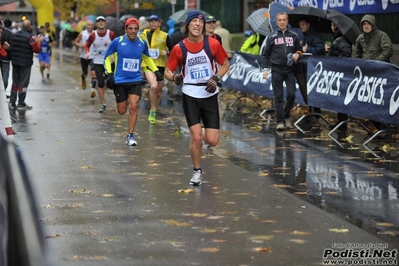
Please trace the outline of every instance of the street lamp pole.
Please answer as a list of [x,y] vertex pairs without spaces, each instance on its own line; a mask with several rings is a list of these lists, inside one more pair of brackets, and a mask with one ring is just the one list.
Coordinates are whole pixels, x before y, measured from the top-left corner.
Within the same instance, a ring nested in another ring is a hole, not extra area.
[[171,1],[172,9],[172,16],[175,12],[175,10],[176,0],[171,0],[170,3]]
[[120,17],[120,0],[116,0],[116,17],[118,21]]

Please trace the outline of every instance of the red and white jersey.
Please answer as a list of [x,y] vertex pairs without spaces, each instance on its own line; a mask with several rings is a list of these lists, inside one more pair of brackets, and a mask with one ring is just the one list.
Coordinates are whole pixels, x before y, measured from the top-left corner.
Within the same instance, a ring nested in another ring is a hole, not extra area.
[[104,36],[100,36],[96,30],[95,33],[95,37],[94,41],[91,46],[92,48],[93,46],[93,63],[96,64],[100,64],[102,65],[104,61],[104,56],[106,51],[112,40],[110,34],[110,30],[106,29],[108,30]]

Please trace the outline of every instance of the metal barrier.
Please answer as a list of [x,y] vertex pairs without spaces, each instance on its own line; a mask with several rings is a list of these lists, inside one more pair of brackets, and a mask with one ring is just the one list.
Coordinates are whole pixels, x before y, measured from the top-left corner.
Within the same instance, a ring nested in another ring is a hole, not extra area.
[[43,266],[47,265],[44,247],[44,237],[39,220],[34,198],[26,169],[22,161],[21,156],[15,145],[8,140],[0,133],[0,265],[11,266],[17,265],[20,266]]

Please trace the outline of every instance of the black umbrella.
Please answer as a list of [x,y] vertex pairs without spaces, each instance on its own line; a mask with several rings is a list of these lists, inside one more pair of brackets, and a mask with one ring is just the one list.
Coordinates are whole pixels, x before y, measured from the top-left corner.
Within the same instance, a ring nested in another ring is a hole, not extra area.
[[115,36],[120,36],[124,34],[124,23],[116,18],[111,16],[107,16],[106,18],[107,28],[113,31],[117,35]]
[[353,44],[355,44],[357,38],[361,33],[361,32],[355,22],[351,19],[340,12],[335,10],[328,10],[326,14],[326,19],[334,23],[338,29],[339,29],[343,36],[344,36]]
[[328,11],[312,7],[298,7],[288,13],[289,20],[289,24],[293,27],[299,27],[299,21],[305,18],[311,23],[311,27],[315,29],[317,31],[321,33],[331,33],[331,21],[325,19],[326,13]]

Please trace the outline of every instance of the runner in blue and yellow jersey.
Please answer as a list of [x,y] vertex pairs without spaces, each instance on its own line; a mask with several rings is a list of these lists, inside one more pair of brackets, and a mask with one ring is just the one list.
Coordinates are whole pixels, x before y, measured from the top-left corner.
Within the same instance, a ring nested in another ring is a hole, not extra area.
[[[151,56],[162,75],[164,74],[167,56],[169,52],[173,47],[173,45],[167,33],[160,29],[161,25],[159,16],[155,15],[151,15],[148,19],[150,28],[144,30],[140,37],[145,40],[148,44],[149,48],[149,52]],[[150,86],[150,100],[151,106],[150,113],[148,119],[151,124],[156,124],[156,116],[160,102],[161,98],[161,94],[164,84],[163,76],[160,80],[155,77],[152,72],[147,66],[145,61],[142,66],[144,72],[147,80]]]
[[[126,34],[114,39],[109,46],[104,56],[104,66],[107,76],[107,85],[113,88],[116,99],[118,114],[124,115],[129,108],[128,127],[128,132],[126,144],[129,146],[136,146],[137,142],[134,138],[133,132],[138,118],[138,104],[142,93],[141,88],[144,83],[141,73],[141,64],[144,61],[149,69],[154,72],[157,79],[161,79],[162,75],[154,63],[150,55],[147,42],[137,36],[139,29],[139,21],[133,17],[126,20],[125,27]],[[111,67],[114,61],[115,68]]]

